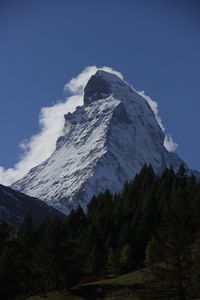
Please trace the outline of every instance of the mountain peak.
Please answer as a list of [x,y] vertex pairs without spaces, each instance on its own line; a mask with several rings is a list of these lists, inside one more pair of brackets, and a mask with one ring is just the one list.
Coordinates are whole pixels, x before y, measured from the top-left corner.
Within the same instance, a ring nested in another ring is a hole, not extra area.
[[119,91],[120,87],[122,88],[126,87],[126,88],[130,89],[130,86],[128,84],[115,74],[102,70],[98,70],[94,75],[92,75],[85,87],[84,92],[84,104],[87,105],[96,100],[102,99],[106,98],[112,94],[116,94],[117,90]]
[[178,170],[179,166],[184,162],[174,153],[168,152],[164,146],[164,134],[159,125],[153,112],[147,102],[145,98],[140,95],[125,81],[116,75],[105,71],[99,70],[89,80],[84,91],[84,106],[78,108],[72,113],[65,114],[65,124],[62,136],[58,139],[56,149],[52,155],[45,161],[41,164],[33,169],[19,181],[13,184],[14,188],[30,195],[41,199],[54,206],[58,209],[60,205],[66,207],[68,211],[80,205],[85,209],[92,196],[109,189],[113,194],[120,192],[125,181],[130,181],[141,169],[145,163],[152,166],[156,174],[159,174],[167,167],[173,166],[174,170]]
[[99,70],[92,76],[96,77],[100,77],[104,79],[106,81],[110,82],[123,81],[120,77],[113,73],[102,70]]

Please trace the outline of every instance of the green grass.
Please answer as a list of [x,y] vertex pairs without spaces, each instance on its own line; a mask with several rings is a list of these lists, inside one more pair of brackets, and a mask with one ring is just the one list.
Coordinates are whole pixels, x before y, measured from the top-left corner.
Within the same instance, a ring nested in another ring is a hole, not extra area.
[[[82,296],[86,299],[88,299],[82,295],[88,295],[86,294],[95,295],[100,291],[105,292],[103,299],[107,300],[114,299],[119,300],[123,299],[130,300],[138,299],[133,296],[133,294],[130,294],[130,289],[135,287],[135,286],[143,284],[143,271],[136,271],[130,273],[112,278],[105,279],[101,279],[96,281],[85,283],[77,286],[72,289],[72,294],[67,294],[59,292],[54,292],[42,297],[38,296],[30,297],[25,300],[83,300]],[[94,298],[89,298],[92,299]]]
[[118,287],[116,286],[123,287],[130,287],[138,284],[142,284],[143,282],[143,272],[139,270],[140,271],[135,271],[127,274],[112,278],[108,279],[103,279],[96,281],[84,284],[81,286],[91,286],[95,285],[104,286],[113,286]]
[[42,297],[38,296],[35,296],[27,298],[26,300],[81,300],[83,299],[72,295],[68,295],[64,293],[60,292],[52,292],[54,293],[49,293],[49,294]]
[[130,300],[138,299],[137,294],[138,289],[140,289],[143,282],[143,271],[136,271],[130,273],[112,278],[105,279],[101,279],[96,281],[81,284],[71,289],[72,294],[77,295],[86,299],[103,299],[107,300],[114,299],[119,300],[123,299]]

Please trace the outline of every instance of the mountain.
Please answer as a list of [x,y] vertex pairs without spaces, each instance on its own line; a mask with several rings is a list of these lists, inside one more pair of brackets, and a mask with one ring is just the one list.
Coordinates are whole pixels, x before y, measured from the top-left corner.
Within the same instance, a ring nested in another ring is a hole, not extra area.
[[99,71],[91,77],[86,86],[84,92],[84,105],[77,108],[75,112],[66,114],[63,135],[58,138],[55,151],[47,160],[34,168],[20,180],[13,184],[14,188],[27,194],[41,199],[51,205],[56,205],[57,208],[66,208],[69,210],[80,205],[86,210],[86,205],[93,195],[101,192],[108,188],[113,193],[120,191],[125,181],[132,179],[140,170],[145,163],[153,166],[155,172],[159,174],[167,167],[172,166],[176,171],[182,163],[186,166],[180,158],[174,153],[169,152],[164,146],[164,134],[157,121],[153,112],[144,97],[140,95],[126,82],[115,75],[104,71]]
[[12,226],[16,227],[20,226],[27,215],[31,215],[32,219],[35,224],[40,222],[47,218],[59,217],[63,217],[63,215],[53,208],[49,206],[43,202],[35,198],[33,198],[22,193],[14,190],[6,186],[0,185],[0,221],[5,221]]

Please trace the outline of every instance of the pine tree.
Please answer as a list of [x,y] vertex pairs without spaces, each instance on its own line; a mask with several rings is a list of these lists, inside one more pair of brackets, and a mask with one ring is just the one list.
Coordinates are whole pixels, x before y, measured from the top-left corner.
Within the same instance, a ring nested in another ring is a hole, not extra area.
[[20,269],[20,281],[19,285],[20,289],[23,294],[27,294],[35,291],[35,272],[34,267],[35,269],[35,256],[36,238],[31,216],[29,214],[24,220],[24,221],[18,233],[18,239],[20,250],[20,252],[18,256],[18,261],[20,265],[19,267]]
[[17,245],[12,244],[12,245],[13,246],[9,245],[4,248],[0,257],[0,299],[5,300],[15,299],[16,295],[17,295],[22,292],[21,291],[19,286],[20,282],[20,277],[19,279],[20,271],[20,266],[18,260]]
[[0,253],[2,252],[6,244],[6,242],[10,236],[12,231],[8,224],[6,222],[2,222],[1,224],[0,222]]
[[158,240],[154,238],[152,238],[147,245],[145,256],[145,262],[147,266],[147,267],[157,263],[161,262],[163,258],[162,251],[162,247]]
[[195,242],[192,247],[192,258],[191,275],[191,296],[196,299],[200,297],[200,234],[199,232],[195,234]]
[[109,252],[107,258],[106,266],[106,270],[107,274],[108,274],[111,275],[109,274],[116,275],[118,273],[119,269],[119,264],[117,256],[115,251],[111,248],[110,247]]
[[128,244],[126,244],[121,251],[120,254],[119,262],[120,264],[121,273],[125,273],[130,271],[132,268],[133,263],[132,250],[130,245]]
[[192,242],[191,237],[191,230],[188,213],[180,211],[176,212],[172,211],[163,222],[161,226],[160,235],[163,245],[163,259],[161,263],[154,263],[150,265],[147,271],[148,276],[149,280],[147,283],[148,288],[151,292],[152,299],[172,299],[183,300],[190,299],[189,291],[191,283],[191,268],[192,264],[191,255],[191,246]]

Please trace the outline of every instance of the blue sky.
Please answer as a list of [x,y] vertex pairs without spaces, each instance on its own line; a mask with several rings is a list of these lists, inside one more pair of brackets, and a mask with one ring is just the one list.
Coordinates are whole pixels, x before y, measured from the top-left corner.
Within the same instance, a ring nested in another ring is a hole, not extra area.
[[129,0],[103,0],[99,1],[91,0],[20,1],[2,0],[0,4],[0,136],[1,143],[0,166],[13,167],[23,154],[19,146],[20,142],[28,138],[39,131],[38,121],[40,109],[45,106],[49,106],[65,98],[63,87],[71,78],[77,75],[87,66],[93,65],[100,66],[109,66],[122,73],[126,81],[130,82],[137,90],[142,90],[159,104],[159,112],[167,132],[171,133],[174,139],[178,144],[177,152],[191,168],[200,170],[200,141],[199,137],[200,113],[199,89],[200,85],[200,6],[197,1]]

